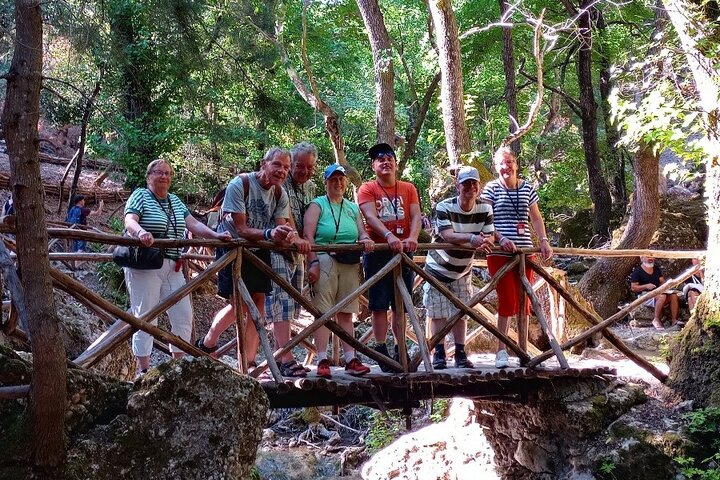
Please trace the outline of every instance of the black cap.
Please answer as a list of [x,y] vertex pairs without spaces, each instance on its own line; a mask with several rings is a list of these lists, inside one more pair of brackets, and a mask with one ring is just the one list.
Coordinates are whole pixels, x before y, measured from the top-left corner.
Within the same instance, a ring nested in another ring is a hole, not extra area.
[[85,196],[81,194],[75,194],[71,199],[70,204],[73,205],[77,204],[80,201],[85,199]]
[[385,143],[379,143],[370,148],[368,152],[369,157],[372,161],[380,155],[389,153],[396,157],[396,155],[393,149],[389,144]]

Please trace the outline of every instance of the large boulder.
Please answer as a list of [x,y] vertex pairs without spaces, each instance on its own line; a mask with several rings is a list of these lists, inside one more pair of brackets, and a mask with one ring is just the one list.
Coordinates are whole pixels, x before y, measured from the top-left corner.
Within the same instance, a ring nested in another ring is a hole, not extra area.
[[[498,478],[493,465],[493,452],[489,445],[482,428],[474,419],[473,405],[471,401],[462,399],[453,399],[448,418],[443,422],[431,425],[405,435],[374,455],[362,468],[362,478],[366,480],[411,479],[471,478],[490,480]],[[448,472],[452,472],[452,476],[448,476]]]
[[136,383],[127,405],[127,414],[118,416],[106,425],[99,426],[78,438],[69,450],[66,471],[66,478],[114,479],[119,477],[133,479],[156,478],[208,479],[247,478],[253,465],[266,420],[269,402],[259,383],[247,376],[239,375],[223,365],[204,358],[171,361],[151,370]]
[[[583,440],[594,437],[599,434],[614,420],[645,400],[645,395],[640,387],[595,378],[585,379],[560,379],[548,384],[538,384],[536,388],[529,386],[529,396],[526,403],[503,403],[484,401],[476,401],[477,420],[486,427],[484,432],[494,451],[496,468],[500,477],[506,479],[554,480],[564,478],[595,478],[589,473],[590,467],[584,464],[586,452],[579,448]],[[588,472],[586,477],[576,476]]]
[[[106,331],[109,327],[96,316],[90,313],[67,294],[55,292],[55,303],[60,324],[67,357],[71,359],[76,358],[88,348],[90,344]],[[129,342],[124,342],[95,364],[92,369],[102,374],[108,375],[120,380],[131,380],[135,377],[136,367],[134,357]]]

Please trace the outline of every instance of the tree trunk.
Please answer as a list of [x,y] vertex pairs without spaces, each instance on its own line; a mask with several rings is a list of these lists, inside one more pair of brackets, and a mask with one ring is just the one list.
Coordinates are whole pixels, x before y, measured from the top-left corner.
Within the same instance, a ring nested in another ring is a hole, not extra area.
[[601,168],[600,153],[598,148],[596,106],[593,89],[592,70],[592,37],[591,22],[592,0],[582,0],[580,13],[577,20],[580,46],[577,59],[577,64],[581,111],[581,118],[583,134],[583,146],[589,183],[589,193],[594,206],[594,221],[593,232],[596,236],[596,243],[600,243],[610,238],[609,226],[612,207],[610,193]]
[[[634,165],[635,191],[633,195],[631,213],[623,236],[616,249],[640,249],[648,247],[659,224],[660,215],[659,208],[658,184],[659,162],[658,157],[649,145],[644,147],[636,154]],[[601,258],[588,270],[578,284],[578,288],[586,299],[591,302],[598,313],[605,319],[617,312],[618,303],[626,293],[624,286],[626,277],[630,274],[633,267],[637,262],[637,258],[630,257],[620,258]]]
[[[682,0],[664,0],[667,12],[679,38],[694,80],[699,97],[698,111],[708,112],[705,117],[707,132],[706,190],[708,197],[708,252],[717,252],[720,247],[720,110],[720,90],[716,82],[717,71],[713,68],[715,59],[707,58],[703,53],[715,51],[706,44],[710,39],[717,41],[717,26],[707,12]],[[705,261],[705,289],[698,301],[695,311],[676,346],[670,366],[670,385],[687,397],[695,400],[697,406],[720,406],[720,326],[720,255],[708,255]],[[706,31],[715,28],[713,32]]]
[[385,26],[384,19],[377,0],[356,0],[364,21],[373,53],[376,99],[376,138],[378,143],[383,142],[395,147],[394,76],[394,70],[393,53],[389,35]]
[[598,44],[600,75],[600,83],[601,111],[604,123],[608,156],[605,163],[609,168],[612,179],[610,183],[610,192],[612,203],[619,206],[626,206],[628,198],[625,183],[625,150],[617,146],[621,136],[617,126],[611,121],[611,109],[609,101],[612,85],[609,53],[605,44],[606,28],[603,12],[598,8],[596,24],[601,40]]
[[464,97],[462,69],[458,31],[451,0],[429,0],[429,7],[435,29],[438,49],[439,62],[441,73],[441,99],[446,146],[451,167],[461,164],[461,156],[470,152],[470,139],[464,109]]
[[[512,28],[509,26],[502,26],[502,53],[505,81],[505,96],[510,120],[509,129],[510,133],[514,133],[519,127],[518,118],[517,95],[514,55],[514,50],[512,36]],[[509,7],[506,0],[499,0],[501,17],[504,17]],[[516,156],[519,156],[520,150],[520,143],[518,139],[509,144]]]
[[10,162],[10,182],[13,192],[17,222],[17,248],[18,262],[27,304],[34,367],[30,393],[29,411],[32,463],[38,467],[49,467],[59,465],[64,457],[64,423],[66,396],[66,363],[64,346],[55,311],[46,245],[48,240],[44,215],[44,199],[39,164],[38,122],[43,53],[41,5],[35,0],[16,0],[16,26],[15,49],[10,70],[7,76],[7,89],[3,114],[3,126]]

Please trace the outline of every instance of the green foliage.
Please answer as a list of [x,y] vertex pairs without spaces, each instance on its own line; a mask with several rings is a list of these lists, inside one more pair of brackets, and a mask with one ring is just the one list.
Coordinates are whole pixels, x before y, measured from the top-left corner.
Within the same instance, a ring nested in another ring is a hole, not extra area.
[[613,459],[609,457],[604,457],[601,462],[600,466],[598,467],[598,471],[603,474],[603,478],[610,478],[614,479],[618,478],[613,473],[616,468],[616,465]]
[[444,398],[442,399],[438,399],[433,401],[432,406],[432,412],[430,416],[430,420],[434,423],[439,423],[445,420],[448,414],[450,404],[450,400]]
[[720,407],[710,407],[687,413],[685,417],[689,422],[687,430],[691,437],[696,443],[709,449],[710,455],[706,458],[698,462],[695,458],[682,456],[674,459],[680,466],[681,471],[686,478],[698,480],[720,480]]
[[395,411],[387,411],[388,419],[379,411],[372,412],[372,420],[365,442],[371,453],[375,453],[393,442],[400,433],[404,427],[404,417],[399,413]]

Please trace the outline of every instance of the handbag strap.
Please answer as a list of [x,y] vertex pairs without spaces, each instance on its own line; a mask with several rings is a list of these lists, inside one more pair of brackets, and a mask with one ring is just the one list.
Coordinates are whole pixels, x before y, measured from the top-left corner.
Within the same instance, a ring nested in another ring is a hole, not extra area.
[[[167,234],[168,234],[170,223],[172,223],[174,232],[175,238],[177,238],[177,223],[172,205],[172,201],[169,193],[167,199],[168,201],[169,211],[165,209],[160,201],[154,193],[148,189],[146,189],[156,201],[163,212],[167,216],[168,222],[166,225],[166,227],[163,238],[168,238]],[[170,218],[172,213],[172,219]]]

